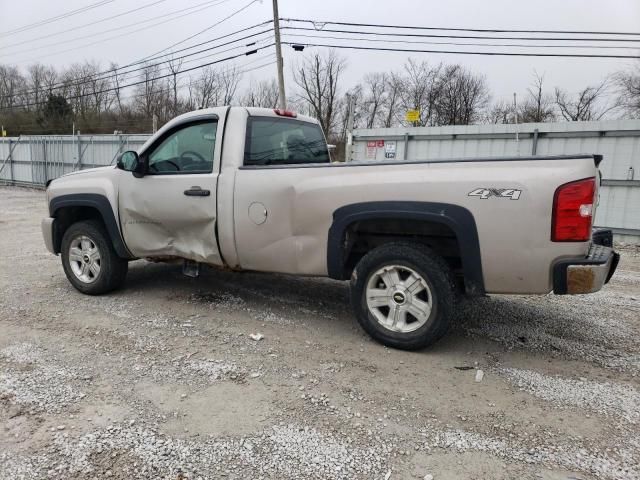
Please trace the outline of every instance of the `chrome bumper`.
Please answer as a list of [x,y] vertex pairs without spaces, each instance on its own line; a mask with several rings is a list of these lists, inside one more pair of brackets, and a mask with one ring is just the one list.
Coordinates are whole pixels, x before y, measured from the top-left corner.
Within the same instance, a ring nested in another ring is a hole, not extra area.
[[41,228],[44,240],[45,245],[48,251],[53,254],[59,253],[55,251],[53,240],[53,235],[55,218],[46,217],[42,219],[41,224]]
[[554,265],[553,276],[554,294],[581,294],[592,293],[600,290],[610,279],[613,275],[617,267],[619,260],[619,255],[612,248],[601,245],[592,244],[589,253],[586,258],[562,260]]

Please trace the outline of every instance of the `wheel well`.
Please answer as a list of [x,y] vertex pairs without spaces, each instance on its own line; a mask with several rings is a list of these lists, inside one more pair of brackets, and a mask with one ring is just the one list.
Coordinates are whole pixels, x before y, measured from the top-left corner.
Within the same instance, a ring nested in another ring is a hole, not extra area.
[[464,292],[464,273],[459,242],[455,232],[448,225],[435,221],[398,218],[387,218],[377,219],[373,218],[353,222],[345,230],[341,245],[343,246],[343,278],[349,278],[353,270],[362,257],[373,249],[387,243],[399,241],[416,243],[428,247],[443,258],[447,263],[456,277],[459,286]]
[[54,215],[56,219],[53,240],[54,249],[56,253],[60,253],[62,239],[67,229],[73,224],[79,221],[88,220],[98,220],[104,225],[104,220],[101,214],[97,208],[88,206],[68,206],[57,209]]

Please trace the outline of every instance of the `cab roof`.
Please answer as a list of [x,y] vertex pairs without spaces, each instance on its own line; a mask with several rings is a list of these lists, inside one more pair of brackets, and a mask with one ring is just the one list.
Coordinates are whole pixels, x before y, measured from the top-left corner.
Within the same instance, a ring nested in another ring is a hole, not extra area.
[[[151,143],[165,132],[179,124],[187,122],[192,119],[210,116],[216,116],[219,118],[225,118],[228,109],[244,109],[249,116],[256,116],[280,118],[291,118],[276,114],[276,109],[256,107],[225,106],[206,108],[185,113],[174,118],[165,124],[140,147],[139,151],[144,152]],[[306,122],[316,124],[320,124],[316,119],[305,115],[296,114],[295,119]]]

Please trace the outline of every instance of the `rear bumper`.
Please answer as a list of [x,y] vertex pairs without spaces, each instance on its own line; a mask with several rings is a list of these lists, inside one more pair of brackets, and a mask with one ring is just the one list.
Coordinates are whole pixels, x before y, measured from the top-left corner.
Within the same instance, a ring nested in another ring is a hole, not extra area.
[[584,294],[599,291],[612,277],[617,267],[619,260],[619,255],[612,248],[594,243],[590,248],[589,253],[586,258],[568,259],[562,260],[556,263],[553,268],[553,290],[555,294]]
[[54,238],[55,218],[46,217],[42,219],[41,224],[41,228],[44,240],[45,245],[48,251],[53,254],[57,254],[56,250],[54,246]]

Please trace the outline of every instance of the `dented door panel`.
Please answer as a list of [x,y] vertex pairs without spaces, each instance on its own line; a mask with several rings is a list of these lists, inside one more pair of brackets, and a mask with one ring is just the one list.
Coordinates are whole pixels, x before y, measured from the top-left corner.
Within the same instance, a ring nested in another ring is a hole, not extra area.
[[136,256],[146,258],[177,257],[214,265],[222,265],[216,234],[217,208],[217,182],[219,174],[221,142],[217,135],[224,130],[225,109],[221,109],[219,114],[215,113],[179,118],[161,130],[154,140],[144,146],[139,156],[147,163],[147,174],[139,179],[128,172],[120,171],[119,194],[118,203],[122,234],[129,249]]
[[[119,198],[121,227],[126,244],[133,254],[139,257],[160,257],[173,256],[216,265],[221,264],[215,233],[216,213],[216,182],[217,174],[146,176],[142,178],[136,178],[126,172],[122,172],[126,178],[122,178]],[[183,193],[196,185],[211,192],[209,196],[188,196]]]

